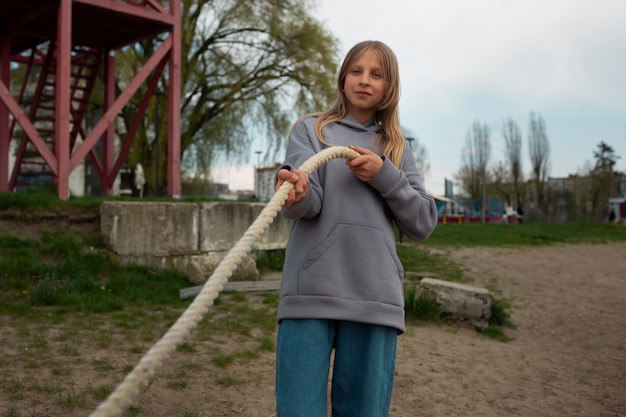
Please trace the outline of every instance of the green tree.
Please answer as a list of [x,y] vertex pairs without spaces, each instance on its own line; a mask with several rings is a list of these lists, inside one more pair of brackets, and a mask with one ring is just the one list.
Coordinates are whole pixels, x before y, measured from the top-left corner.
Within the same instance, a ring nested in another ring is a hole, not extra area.
[[613,147],[607,144],[602,140],[597,146],[597,150],[594,151],[593,154],[596,161],[595,165],[595,169],[601,172],[606,173],[613,173],[613,169],[617,162],[620,157],[615,154]]
[[615,155],[614,149],[603,141],[601,141],[593,152],[595,163],[589,174],[591,181],[591,206],[592,216],[596,217],[601,210],[608,204],[608,199],[618,194],[615,186],[616,182],[614,168],[620,156]]
[[491,180],[488,189],[488,195],[495,195],[497,194],[502,196],[505,202],[506,206],[512,206],[512,202],[514,191],[513,183],[511,181],[511,172],[505,161],[499,161],[492,167],[490,175],[491,175]]
[[[298,115],[312,111],[325,110],[336,94],[336,75],[338,64],[338,43],[311,14],[312,2],[305,0],[262,0],[258,1],[238,0],[219,1],[207,0],[182,0],[182,56],[181,145],[183,170],[208,174],[212,163],[218,155],[241,161],[247,159],[249,146],[256,136],[267,140],[266,158],[280,149],[290,125]],[[162,188],[165,181],[165,158],[160,158],[158,169],[153,168],[160,148],[163,156],[166,145],[165,97],[156,97],[132,146],[128,161],[131,167],[140,161],[146,170],[149,182],[155,183],[154,172],[160,172],[158,188]],[[133,74],[158,45],[159,40],[148,40],[120,52],[117,64],[121,73]],[[128,124],[139,102],[134,101],[125,111],[124,118]]]

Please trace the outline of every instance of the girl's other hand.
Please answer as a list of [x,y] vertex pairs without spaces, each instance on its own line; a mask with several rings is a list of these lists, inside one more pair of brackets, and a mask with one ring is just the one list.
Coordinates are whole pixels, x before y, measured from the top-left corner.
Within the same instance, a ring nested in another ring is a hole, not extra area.
[[308,175],[304,172],[296,169],[292,170],[282,169],[278,172],[275,190],[277,191],[282,185],[286,181],[293,183],[294,187],[289,191],[287,199],[284,205],[288,209],[293,203],[301,200],[305,197],[308,191],[309,182]]
[[376,175],[382,167],[383,163],[383,159],[379,155],[368,149],[352,145],[349,147],[361,155],[351,160],[346,160],[346,164],[355,176],[362,181],[368,181]]

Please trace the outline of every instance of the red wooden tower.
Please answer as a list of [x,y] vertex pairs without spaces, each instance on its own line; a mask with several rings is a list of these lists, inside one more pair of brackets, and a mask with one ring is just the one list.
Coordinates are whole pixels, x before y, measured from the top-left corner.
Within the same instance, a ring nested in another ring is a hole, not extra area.
[[[150,101],[157,90],[157,84],[166,68],[167,98],[167,194],[176,197],[180,194],[180,121],[181,1],[144,0],[0,0],[0,192],[12,191],[22,186],[43,182],[54,183],[59,199],[69,199],[69,175],[88,156],[100,180],[104,194],[112,195],[114,183]],[[115,50],[158,36],[163,41],[123,90],[116,93]],[[135,94],[142,94],[139,107],[117,152],[114,146],[115,135],[114,122],[116,117]],[[87,102],[93,102],[92,92],[97,77],[103,75],[104,90],[101,117],[88,133],[85,128]],[[21,90],[11,91],[11,71],[18,65],[24,69]],[[11,139],[18,141],[14,167],[9,167]],[[32,90],[32,73],[36,76],[36,88]],[[95,147],[101,141],[98,152]]]

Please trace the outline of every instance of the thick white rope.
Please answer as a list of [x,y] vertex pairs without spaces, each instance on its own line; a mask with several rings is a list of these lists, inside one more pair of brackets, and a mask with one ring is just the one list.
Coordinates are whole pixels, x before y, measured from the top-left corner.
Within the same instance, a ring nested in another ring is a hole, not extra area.
[[[205,283],[200,292],[186,310],[157,343],[144,355],[140,361],[109,396],[89,417],[104,417],[121,416],[134,400],[148,385],[169,355],[175,351],[188,337],[202,319],[214,301],[245,255],[251,251],[254,245],[276,216],[287,199],[289,191],[293,188],[293,184],[285,181],[242,237],[227,254],[218,265],[211,276]],[[324,149],[304,162],[299,169],[309,174],[326,162],[335,158],[353,159],[360,154],[350,148],[337,146]]]

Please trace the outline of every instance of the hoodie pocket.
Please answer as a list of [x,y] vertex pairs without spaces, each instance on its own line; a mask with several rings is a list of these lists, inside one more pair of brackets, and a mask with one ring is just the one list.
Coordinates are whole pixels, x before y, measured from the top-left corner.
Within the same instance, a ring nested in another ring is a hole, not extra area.
[[324,241],[309,254],[300,267],[299,294],[337,297],[354,300],[374,301],[397,305],[403,305],[402,276],[403,270],[395,251],[395,241],[389,243],[381,229],[365,225],[344,223],[336,225]]

